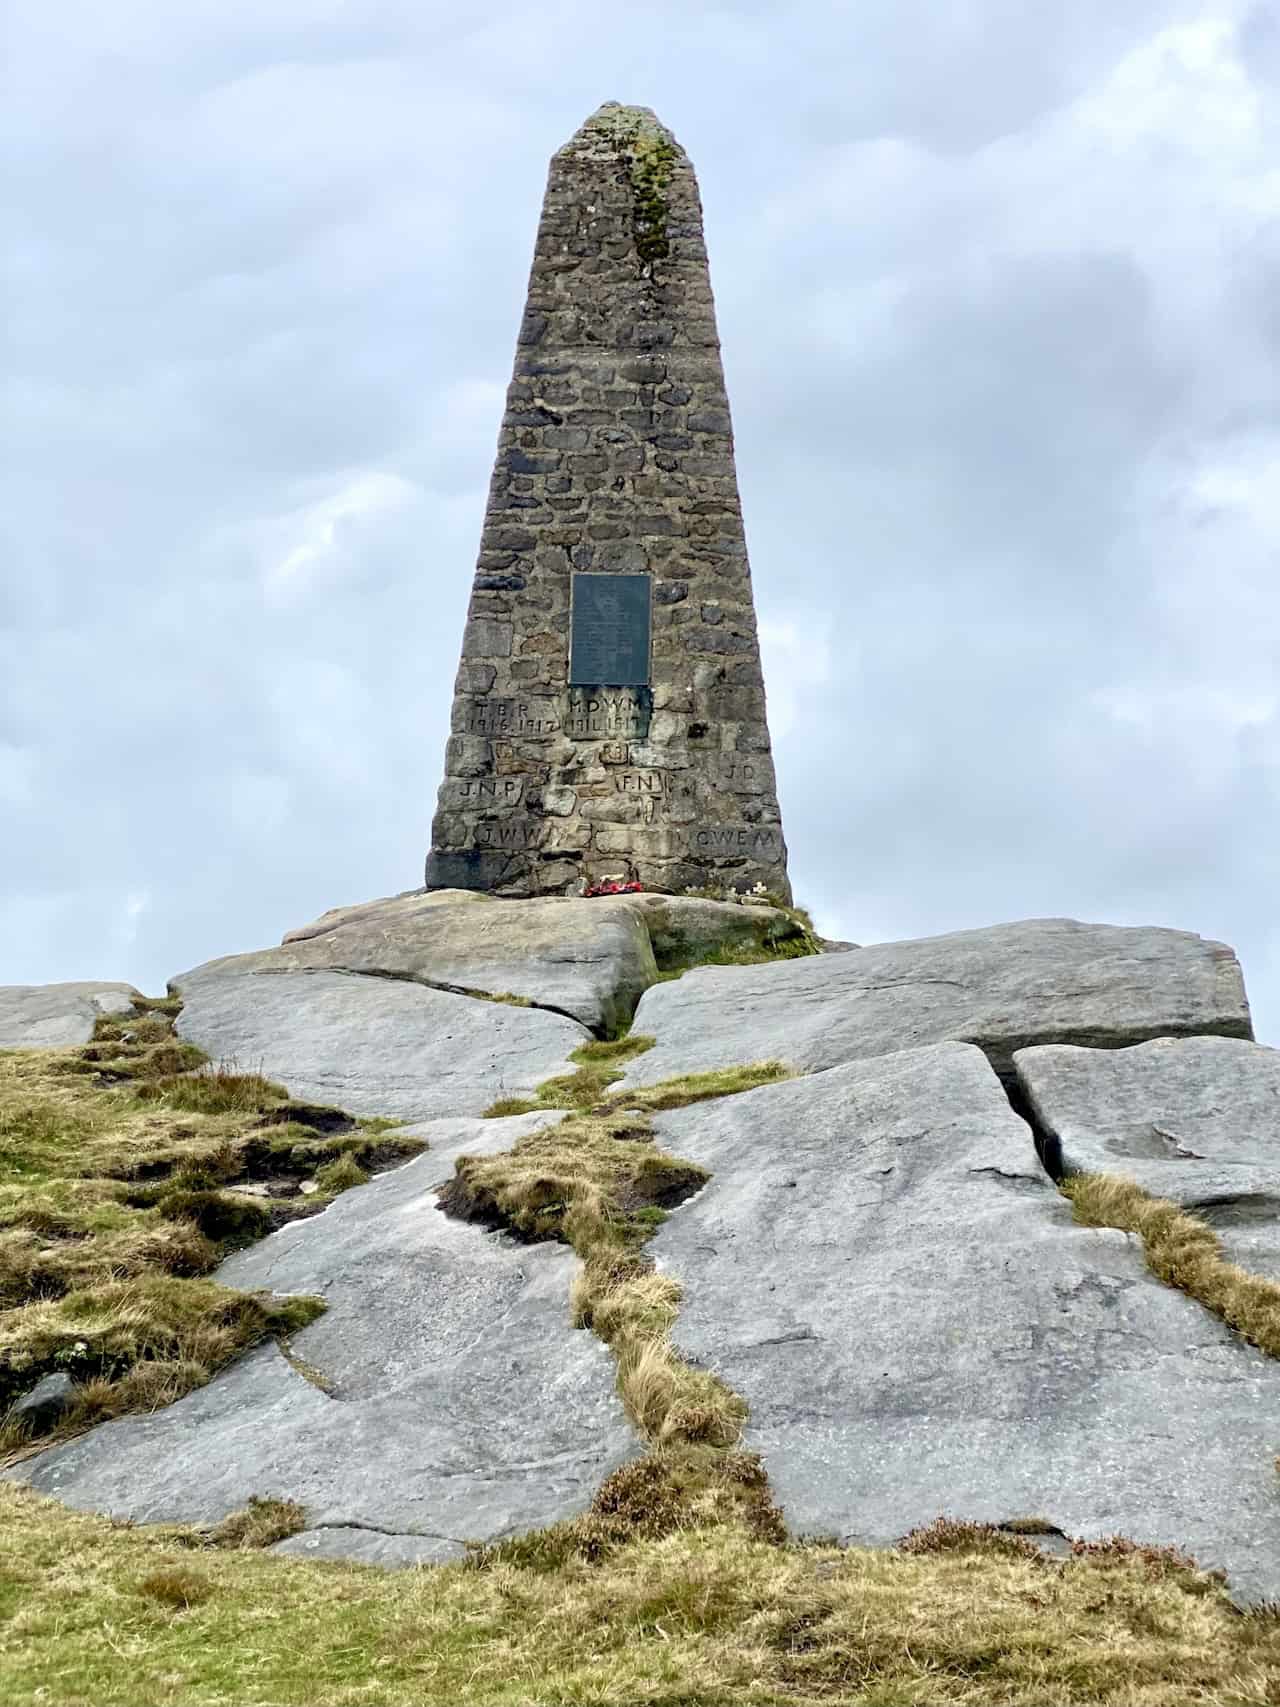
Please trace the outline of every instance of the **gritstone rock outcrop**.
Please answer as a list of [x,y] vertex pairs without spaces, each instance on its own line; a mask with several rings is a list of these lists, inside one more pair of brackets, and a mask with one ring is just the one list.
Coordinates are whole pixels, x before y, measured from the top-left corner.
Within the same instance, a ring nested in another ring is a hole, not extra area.
[[140,993],[124,983],[72,982],[41,986],[0,986],[0,1049],[37,1049],[88,1043],[99,1016],[129,1012],[134,998]]
[[1269,1596],[1280,1571],[1280,1505],[1273,1462],[1280,1409],[1280,1362],[1240,1343],[1222,1322],[1148,1273],[1136,1241],[1115,1230],[1082,1228],[1038,1163],[1032,1139],[978,1048],[949,1043],[872,1058],[657,1118],[664,1147],[711,1170],[713,1180],[658,1233],[654,1252],[685,1288],[676,1342],[692,1360],[715,1370],[751,1407],[744,1444],[760,1450],[789,1524],[796,1533],[834,1533],[847,1542],[888,1542],[940,1511],[995,1524],[1038,1518],[1071,1536],[1137,1535],[1227,1567],[1238,1590]]
[[[487,1540],[582,1511],[607,1470],[647,1449],[618,1401],[609,1354],[588,1330],[570,1327],[569,1289],[578,1261],[563,1244],[528,1244],[444,1214],[435,1193],[461,1155],[499,1152],[560,1114],[474,1119],[488,1104],[569,1072],[578,1045],[634,1016],[654,1047],[629,1059],[610,1108],[675,1075],[776,1059],[795,1077],[653,1117],[663,1150],[711,1176],[660,1228],[649,1251],[684,1291],[673,1335],[678,1352],[723,1380],[749,1407],[743,1443],[760,1451],[791,1529],[881,1544],[945,1514],[1090,1539],[1116,1534],[1188,1549],[1245,1600],[1280,1597],[1280,1365],[1190,1295],[1156,1279],[1135,1234],[1080,1224],[1054,1182],[1059,1172],[1115,1171],[1206,1218],[1238,1264],[1275,1276],[1280,1240],[1280,1054],[1253,1042],[1242,977],[1231,950],[1185,932],[1038,920],[758,965],[700,967],[664,981],[658,967],[754,943],[791,923],[748,907],[662,898],[512,902],[411,894],[330,914],[271,948],[179,976],[180,1032],[218,1058],[265,1069],[298,1094],[412,1121],[430,1151],[229,1259],[219,1277],[235,1286],[324,1293],[330,1310],[280,1350],[263,1346],[167,1410],[110,1423],[8,1470],[74,1505],[142,1518],[218,1518],[256,1492],[299,1499],[308,1525],[285,1549],[392,1563],[452,1556],[465,1539]],[[0,1011],[52,1012],[66,997],[0,994]]]

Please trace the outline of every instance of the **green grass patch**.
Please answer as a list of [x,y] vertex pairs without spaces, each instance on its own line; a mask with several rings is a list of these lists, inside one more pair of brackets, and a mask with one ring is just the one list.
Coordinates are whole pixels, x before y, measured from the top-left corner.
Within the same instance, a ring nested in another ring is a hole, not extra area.
[[618,1086],[625,1063],[654,1048],[654,1037],[630,1036],[618,1040],[588,1043],[575,1050],[569,1058],[578,1064],[576,1072],[545,1081],[532,1096],[500,1098],[484,1111],[487,1119],[552,1109],[606,1113],[624,1102],[627,1107],[654,1111],[670,1109],[747,1090],[791,1077],[791,1069],[774,1060],[674,1077],[654,1086]]
[[598,1103],[610,1087],[622,1078],[622,1066],[628,1061],[651,1049],[657,1041],[651,1037],[629,1035],[618,1039],[590,1042],[575,1049],[569,1057],[578,1069],[573,1073],[544,1081],[531,1096],[502,1097],[485,1110],[486,1119],[549,1109],[586,1110]]
[[765,1085],[780,1082],[793,1076],[793,1071],[777,1059],[677,1076],[650,1086],[633,1086],[614,1093],[614,1102],[625,1102],[627,1107],[654,1112],[673,1109],[744,1092]]

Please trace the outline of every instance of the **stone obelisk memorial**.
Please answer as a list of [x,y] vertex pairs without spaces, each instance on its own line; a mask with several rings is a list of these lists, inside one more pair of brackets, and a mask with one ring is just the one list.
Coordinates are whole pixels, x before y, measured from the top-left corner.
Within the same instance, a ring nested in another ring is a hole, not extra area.
[[465,630],[426,883],[509,895],[570,894],[618,875],[667,892],[710,885],[789,893],[749,570],[696,178],[685,152],[649,110],[609,103],[596,112],[552,159]]

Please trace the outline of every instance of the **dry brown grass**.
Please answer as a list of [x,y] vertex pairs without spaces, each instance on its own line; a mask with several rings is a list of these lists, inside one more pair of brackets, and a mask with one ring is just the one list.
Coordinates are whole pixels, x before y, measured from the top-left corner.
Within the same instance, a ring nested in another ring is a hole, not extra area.
[[208,1545],[216,1548],[237,1550],[265,1548],[304,1530],[306,1521],[305,1509],[297,1502],[266,1496],[251,1496],[247,1506],[230,1514],[208,1532],[206,1539]]
[[[726,1450],[740,1438],[746,1406],[715,1377],[686,1363],[673,1349],[669,1334],[679,1309],[680,1289],[672,1279],[657,1274],[642,1248],[670,1209],[705,1183],[706,1171],[658,1150],[647,1113],[728,1095],[787,1076],[776,1061],[686,1076],[650,1087],[614,1089],[623,1062],[653,1046],[651,1038],[631,1037],[583,1046],[572,1057],[578,1069],[539,1088],[540,1105],[571,1111],[558,1125],[533,1133],[500,1155],[461,1157],[440,1201],[448,1212],[535,1239],[559,1239],[571,1245],[583,1260],[571,1298],[576,1325],[592,1328],[615,1352],[620,1396],[643,1438],[664,1447],[711,1445]],[[489,1113],[517,1111],[509,1102]]]
[[492,1156],[465,1156],[458,1159],[454,1178],[440,1193],[446,1211],[533,1239],[557,1239],[572,1245],[584,1262],[573,1287],[572,1303],[576,1324],[593,1329],[616,1353],[620,1395],[644,1437],[661,1442],[714,1440],[726,1446],[737,1440],[745,1407],[714,1378],[685,1364],[673,1351],[668,1334],[678,1309],[679,1288],[671,1279],[657,1274],[642,1248],[669,1208],[697,1190],[707,1179],[705,1170],[659,1151],[647,1122],[629,1112],[610,1115],[579,1113],[517,1142],[510,1151]]
[[658,1450],[624,1465],[604,1480],[587,1511],[578,1517],[495,1543],[470,1547],[467,1560],[472,1569],[489,1571],[506,1565],[546,1572],[557,1570],[574,1558],[598,1563],[635,1541],[660,1539],[683,1531],[732,1524],[741,1527],[752,1539],[780,1546],[787,1542],[786,1529],[758,1455],[749,1453],[684,1450]]
[[[1187,1569],[1155,1569],[1141,1557],[1051,1560],[977,1548],[911,1552],[778,1544],[752,1531],[765,1517],[743,1488],[745,1521],[701,1521],[707,1489],[667,1477],[652,1466],[606,1484],[591,1514],[597,1535],[528,1537],[456,1566],[397,1572],[284,1558],[259,1551],[192,1551],[170,1532],[130,1528],[63,1509],[22,1489],[0,1486],[0,1700],[20,1707],[217,1707],[269,1703],[274,1707],[528,1707],[533,1703],[590,1703],[594,1707],[1092,1707],[1271,1707],[1280,1697],[1280,1620],[1273,1612],[1242,1617],[1215,1582]],[[158,1598],[139,1586],[159,1576]]]
[[1117,1228],[1141,1238],[1148,1267],[1164,1282],[1187,1293],[1218,1316],[1245,1339],[1273,1357],[1280,1357],[1280,1284],[1247,1271],[1225,1259],[1214,1229],[1173,1203],[1148,1194],[1134,1182],[1118,1176],[1081,1174],[1065,1178],[1060,1189],[1072,1201],[1075,1218],[1084,1225]]
[[[92,1043],[80,1049],[0,1053],[0,1413],[47,1372],[66,1371],[77,1383],[74,1403],[56,1428],[64,1435],[125,1411],[154,1409],[201,1384],[227,1360],[267,1336],[293,1332],[320,1311],[320,1301],[278,1300],[231,1291],[205,1278],[227,1251],[255,1240],[295,1215],[313,1213],[339,1191],[365,1178],[365,1167],[419,1150],[420,1143],[391,1140],[340,1113],[292,1103],[283,1089],[258,1075],[214,1068],[171,1033],[176,1004],[141,1002],[134,1014],[100,1020]],[[0,1454],[27,1446],[27,1424],[0,1421]],[[268,1199],[236,1189],[255,1180],[267,1181]],[[305,1197],[298,1188],[314,1177],[322,1191]]]
[[212,1586],[204,1575],[187,1567],[177,1566],[151,1572],[137,1583],[137,1592],[162,1607],[174,1611],[185,1611],[202,1603],[213,1593]]

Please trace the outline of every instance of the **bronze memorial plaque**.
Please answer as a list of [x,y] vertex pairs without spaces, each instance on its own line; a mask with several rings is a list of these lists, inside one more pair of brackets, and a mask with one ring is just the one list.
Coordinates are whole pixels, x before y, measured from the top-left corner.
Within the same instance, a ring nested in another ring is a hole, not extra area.
[[650,684],[650,653],[651,577],[646,574],[622,574],[575,572],[572,579],[572,606],[569,684],[574,685],[636,686]]

